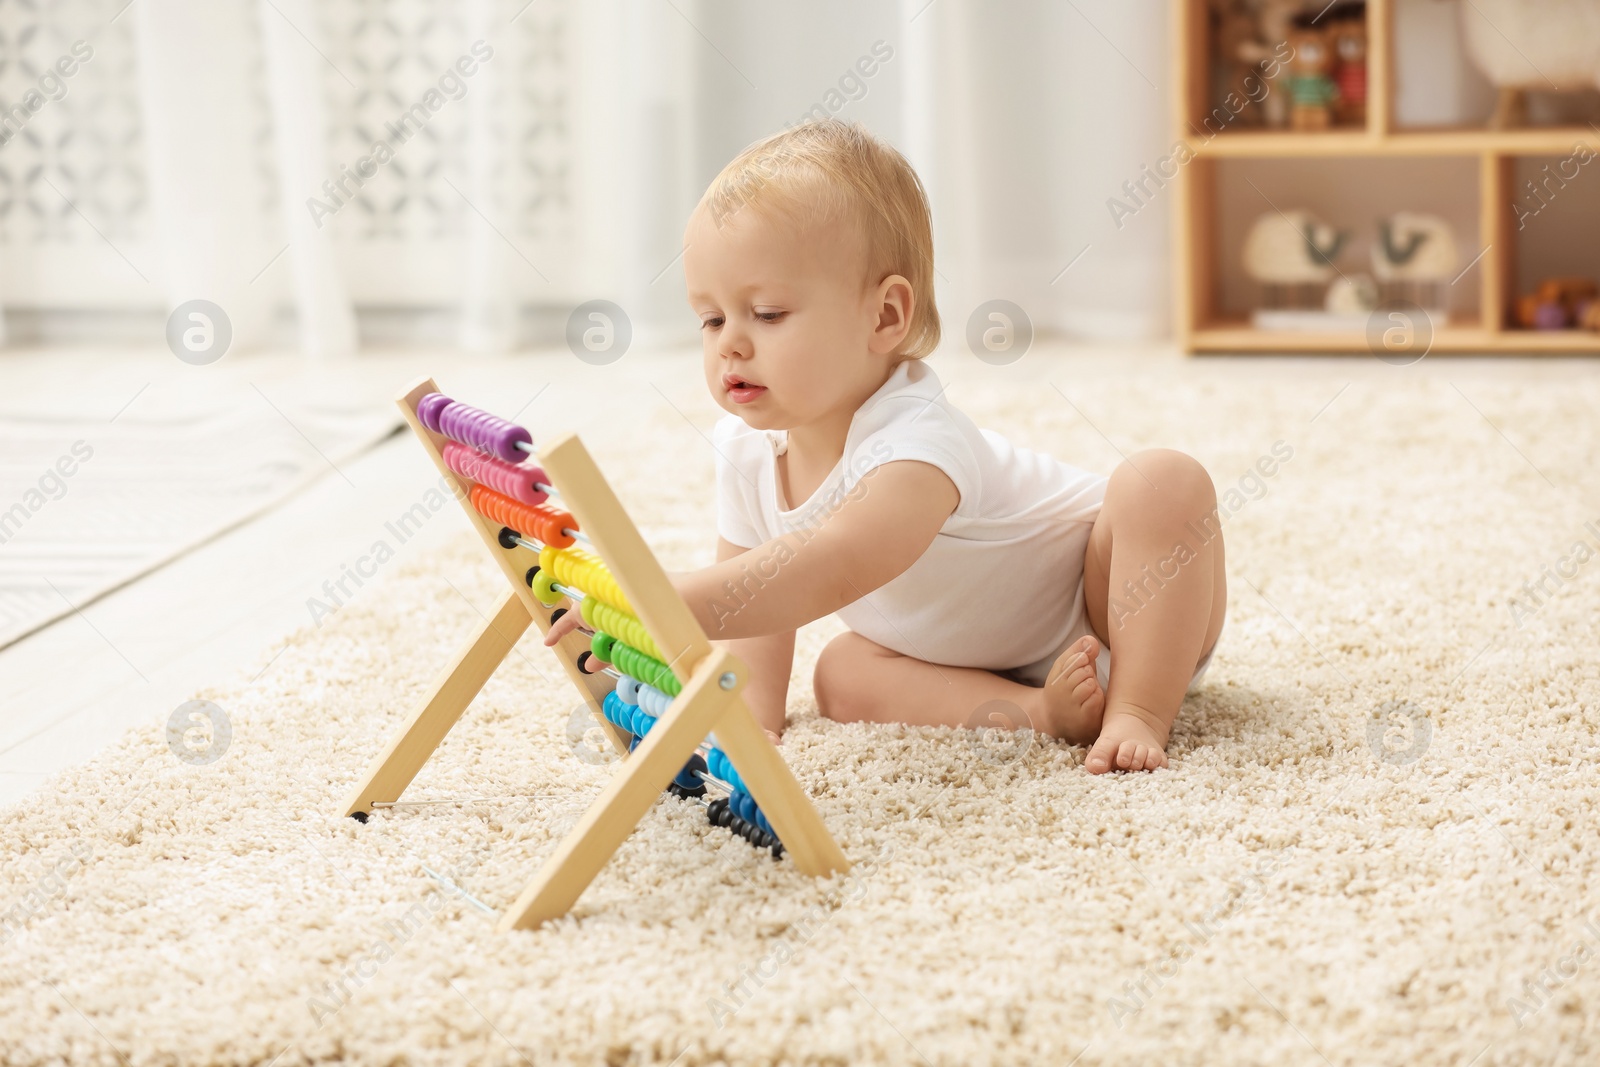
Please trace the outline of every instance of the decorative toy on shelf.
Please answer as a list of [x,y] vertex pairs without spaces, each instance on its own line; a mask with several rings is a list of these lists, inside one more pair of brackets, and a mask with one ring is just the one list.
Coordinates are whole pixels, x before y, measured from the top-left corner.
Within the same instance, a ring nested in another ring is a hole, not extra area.
[[1365,2],[1334,8],[1329,14],[1329,36],[1335,63],[1333,77],[1338,93],[1334,114],[1341,125],[1362,126],[1366,123],[1367,77],[1367,43]]
[[[1232,59],[1241,60],[1250,65],[1251,72],[1265,81],[1267,73],[1282,62],[1296,18],[1301,15],[1307,6],[1305,0],[1243,0],[1242,6],[1247,10],[1254,24],[1253,32],[1246,35],[1241,26],[1237,35],[1245,39],[1232,41]],[[1272,90],[1260,99],[1260,107],[1265,125],[1272,128],[1286,128],[1290,121],[1289,93]],[[1251,114],[1256,109],[1248,108],[1242,114]]]
[[1295,131],[1320,131],[1328,129],[1332,120],[1331,106],[1338,98],[1338,88],[1330,75],[1333,68],[1333,55],[1327,35],[1315,26],[1313,19],[1303,16],[1296,18],[1295,29],[1289,34],[1289,42],[1294,51],[1285,86],[1292,100],[1291,125]]
[[584,622],[552,648],[614,748],[624,759],[622,766],[501,919],[500,930],[535,926],[566,913],[663,791],[703,803],[709,788],[708,818],[778,857],[788,855],[804,874],[821,877],[850,867],[790,770],[745,705],[741,690],[748,677],[746,666],[724,649],[712,646],[575,434],[559,435],[536,455],[529,430],[444,396],[430,379],[422,379],[398,400],[402,413],[440,472],[455,481],[463,508],[510,585],[489,617],[477,627],[351,793],[344,812],[364,823],[374,809],[393,805],[532,621],[546,634],[563,612],[562,598],[575,602]]
[[1378,222],[1378,239],[1374,242],[1371,255],[1374,274],[1378,281],[1380,302],[1407,301],[1442,316],[1446,311],[1449,285],[1459,267],[1457,246],[1452,229],[1447,221],[1436,216],[1399,212]]
[[1326,225],[1307,210],[1293,209],[1282,213],[1274,212],[1261,215],[1252,226],[1244,243],[1243,260],[1246,273],[1262,287],[1265,307],[1272,309],[1321,307],[1325,288],[1336,272],[1334,263],[1349,237],[1348,232]]
[[1600,289],[1592,279],[1580,276],[1550,278],[1543,280],[1533,293],[1519,297],[1514,303],[1514,320],[1522,329],[1553,330],[1580,328],[1600,330]]
[[1371,275],[1363,273],[1341,274],[1330,284],[1324,308],[1331,315],[1363,320],[1380,305],[1378,285]]
[[1462,28],[1470,58],[1499,92],[1496,107],[1489,124],[1494,129],[1518,128],[1528,124],[1526,92],[1566,92],[1600,86],[1600,4],[1593,0],[1474,0],[1461,6]]

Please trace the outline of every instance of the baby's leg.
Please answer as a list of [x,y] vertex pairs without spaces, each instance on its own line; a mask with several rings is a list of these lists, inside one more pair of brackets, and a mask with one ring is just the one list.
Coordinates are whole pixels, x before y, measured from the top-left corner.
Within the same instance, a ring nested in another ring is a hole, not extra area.
[[[1064,695],[1022,684],[986,670],[939,665],[892,651],[852,631],[832,640],[819,655],[814,674],[814,690],[822,716],[840,722],[901,722],[913,725],[1012,728],[1029,727],[1047,735],[1086,745],[1099,734],[1101,703],[1067,701]],[[1006,705],[994,702],[1004,702],[1018,709],[1026,721],[1019,721]],[[1091,661],[1086,672],[1090,683],[1097,692]],[[1063,678],[1063,684],[1078,684],[1082,677]]]
[[1166,765],[1164,745],[1199,660],[1213,647],[1222,626],[1226,605],[1224,553],[1214,487],[1205,470],[1191,457],[1168,449],[1139,453],[1113,471],[1085,556],[1085,593],[1091,626],[1108,644],[1112,653],[1110,682],[1100,734],[1084,764],[1092,774],[1117,769],[1152,770]]

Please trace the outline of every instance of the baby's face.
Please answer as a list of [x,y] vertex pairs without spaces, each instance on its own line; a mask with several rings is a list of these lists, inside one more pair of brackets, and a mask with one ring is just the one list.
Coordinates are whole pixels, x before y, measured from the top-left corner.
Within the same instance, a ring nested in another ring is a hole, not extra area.
[[[840,222],[802,231],[747,204],[716,225],[706,209],[697,209],[686,228],[684,262],[689,301],[702,326],[704,369],[710,393],[725,410],[737,414],[752,428],[785,430],[839,417],[848,425],[849,414],[886,379],[889,356],[874,354],[869,346],[879,317],[878,289],[864,282],[865,239]],[[732,385],[726,376],[751,384],[751,389]]]

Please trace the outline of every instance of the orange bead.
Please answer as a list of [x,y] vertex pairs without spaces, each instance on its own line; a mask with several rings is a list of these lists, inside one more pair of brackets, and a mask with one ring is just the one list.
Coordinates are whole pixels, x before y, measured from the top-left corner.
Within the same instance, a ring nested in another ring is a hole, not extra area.
[[569,512],[544,505],[526,505],[480,484],[471,488],[470,499],[473,506],[480,514],[527,537],[557,548],[568,548],[576,540],[562,528],[577,530],[577,522]]

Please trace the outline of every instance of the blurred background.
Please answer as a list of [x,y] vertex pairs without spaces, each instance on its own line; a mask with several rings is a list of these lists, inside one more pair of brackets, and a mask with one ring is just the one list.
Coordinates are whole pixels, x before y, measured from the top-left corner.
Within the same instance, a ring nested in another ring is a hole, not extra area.
[[[979,4],[918,0],[815,4],[542,0],[278,0],[231,4],[190,0],[71,0],[0,6],[6,56],[0,99],[16,100],[81,39],[95,53],[0,152],[5,252],[3,299],[12,342],[158,339],[169,310],[201,297],[227,312],[236,348],[289,345],[315,355],[385,344],[450,344],[487,352],[559,340],[569,311],[587,298],[609,298],[626,309],[640,338],[693,342],[677,259],[685,217],[710,179],[743,145],[814,113],[859,121],[909,155],[934,193],[943,285],[1039,298],[1045,326],[1100,336],[1158,335],[1164,327],[1165,232],[1159,211],[1137,219],[1112,241],[1104,200],[1169,142],[1163,1]],[[1073,255],[1094,239],[1106,240],[1097,269],[1048,284]],[[393,145],[393,159],[359,168],[380,140]]]
[[[812,114],[857,120],[904,151],[934,198],[940,301],[953,323],[980,301],[1001,295],[1026,308],[1040,332],[1090,339],[1158,339],[1171,335],[1170,196],[1129,200],[1123,185],[1172,151],[1176,136],[1171,5],[1163,0],[855,0],[804,4],[707,0],[268,0],[220,3],[195,0],[0,2],[0,102],[19,103],[76,47],[93,54],[42,91],[42,107],[8,122],[0,160],[1,300],[10,344],[159,341],[169,312],[193,298],[214,302],[229,318],[232,348],[291,347],[314,357],[395,345],[448,345],[488,353],[559,342],[573,307],[592,298],[616,302],[642,341],[694,342],[677,257],[685,216],[709,180],[743,145]],[[1479,6],[1454,0],[1399,0],[1396,6],[1396,123],[1431,126],[1483,123],[1494,105],[1494,88],[1467,55],[1462,22],[1482,20]],[[1593,93],[1534,110],[1581,128],[1593,118]],[[1240,3],[1260,20],[1276,3]],[[1238,182],[1224,196],[1256,196]]]

